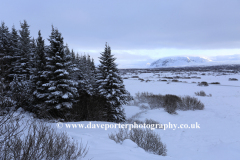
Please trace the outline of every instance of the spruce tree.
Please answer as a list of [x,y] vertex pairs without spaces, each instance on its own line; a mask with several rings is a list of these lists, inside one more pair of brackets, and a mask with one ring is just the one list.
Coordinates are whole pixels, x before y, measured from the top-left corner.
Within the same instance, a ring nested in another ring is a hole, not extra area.
[[17,74],[16,69],[17,63],[17,59],[18,61],[21,57],[19,51],[19,36],[17,31],[13,25],[11,33],[11,54],[13,58],[12,59],[11,68],[9,72],[9,78],[11,82]]
[[21,23],[21,30],[19,31],[20,35],[19,40],[19,51],[17,57],[18,57],[16,61],[14,71],[17,75],[17,77],[21,79],[22,80],[29,80],[31,71],[31,67],[30,62],[31,54],[30,33],[29,26],[26,21],[25,19],[23,23]]
[[37,67],[37,63],[36,59],[37,61],[36,57],[37,59],[36,46],[36,42],[34,38],[33,37],[30,41],[30,53],[29,57],[30,55],[29,59],[30,73],[30,79],[31,79],[33,80],[36,76]]
[[4,78],[4,81],[8,81],[9,70],[11,69],[11,65],[13,56],[12,57],[11,50],[11,36],[10,34],[7,25],[6,27],[4,22],[2,22],[0,28],[0,67],[0,72],[1,78]]
[[131,97],[128,91],[126,91],[122,78],[119,76],[119,72],[116,65],[115,60],[116,60],[111,53],[111,49],[106,43],[105,50],[105,51],[101,53],[100,62],[100,66],[99,64],[98,71],[97,79],[98,91],[99,95],[104,97],[107,99],[108,105],[106,105],[105,110],[105,117],[106,115],[108,121],[114,121],[116,122],[125,121],[125,117],[124,112],[122,105],[127,103],[127,102]]
[[77,96],[77,90],[74,86],[74,81],[70,79],[69,74],[68,67],[70,63],[68,55],[66,55],[65,51],[65,47],[63,42],[63,38],[57,29],[52,28],[52,32],[49,39],[50,45],[48,48],[48,53],[46,59],[47,59],[46,64],[47,83],[43,84],[44,87],[47,87],[47,92],[49,93],[47,97],[46,104],[48,105],[48,109],[53,109],[62,110],[67,108],[71,108],[74,100],[75,96]]
[[35,104],[34,112],[40,109],[45,109],[44,104],[45,106],[45,102],[47,99],[47,97],[49,94],[47,90],[48,89],[47,86],[42,85],[46,83],[47,83],[48,72],[44,71],[46,70],[46,51],[44,41],[41,35],[41,33],[39,29],[38,36],[38,37],[36,41],[36,51],[35,49],[36,55],[35,59],[36,63],[36,68],[34,80],[34,86],[35,84],[34,91],[34,106]]

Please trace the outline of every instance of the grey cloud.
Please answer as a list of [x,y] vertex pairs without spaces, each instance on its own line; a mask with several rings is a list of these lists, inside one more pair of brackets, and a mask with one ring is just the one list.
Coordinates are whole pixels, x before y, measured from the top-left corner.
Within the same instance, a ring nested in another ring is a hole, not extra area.
[[71,48],[86,50],[94,49],[98,50],[104,47],[105,42],[109,42],[112,48],[117,50],[142,49],[155,49],[168,48],[191,49],[209,49],[236,48],[240,48],[240,11],[239,13],[240,4],[240,0],[181,0],[183,1],[175,0],[162,1],[160,0],[101,0],[103,1],[95,0],[77,0],[65,1],[61,0],[41,1],[24,0],[20,1],[5,1],[1,2],[0,13],[2,22],[4,20],[9,27],[14,23],[18,27],[20,20],[26,19],[30,25],[31,33],[36,38],[37,32],[41,28],[44,38],[48,38],[50,34],[52,24],[58,28]]

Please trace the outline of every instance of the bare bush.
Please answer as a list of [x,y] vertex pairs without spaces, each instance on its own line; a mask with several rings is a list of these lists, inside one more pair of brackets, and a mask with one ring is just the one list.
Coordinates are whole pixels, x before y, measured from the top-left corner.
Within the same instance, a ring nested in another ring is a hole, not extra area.
[[212,97],[212,94],[207,95],[204,91],[199,91],[201,92],[195,92],[195,95],[198,96],[203,96]]
[[158,95],[154,95],[154,94],[148,92],[144,92],[140,93],[138,92],[136,95],[136,99],[141,103],[148,103],[150,108],[152,109],[156,108],[160,108],[163,107],[164,102],[163,98],[164,100],[164,96],[159,94]]
[[209,84],[220,84],[220,82],[212,82]]
[[189,78],[196,79],[201,79],[201,77],[193,76]]
[[229,81],[238,81],[238,79],[236,78],[229,78]]
[[203,81],[200,83],[198,83],[198,86],[209,86],[207,82]]
[[[145,92],[141,93],[137,93],[134,101],[136,102],[138,102],[134,104],[139,106],[142,103],[148,103],[151,109],[160,108],[164,108],[165,110],[166,111],[171,114],[177,114],[176,111],[177,110],[198,110],[198,109],[202,110],[204,107],[204,106],[198,99],[189,96],[179,97],[175,95],[170,95],[168,94],[164,96],[165,95],[155,95],[151,93]],[[204,93],[207,94],[203,91],[198,92],[200,93],[196,92],[195,94],[199,94],[204,95]],[[205,96],[211,96],[211,94]]]
[[139,76],[133,76],[130,78],[139,78]]
[[109,135],[109,138],[113,140],[117,143],[122,143],[125,139],[129,139],[136,143],[139,147],[144,149],[145,151],[150,152],[154,154],[165,156],[167,155],[167,152],[166,145],[161,142],[161,139],[159,135],[152,131],[148,129],[142,129],[132,128],[132,130],[128,130],[128,128],[123,128],[125,129],[120,128],[118,133],[114,134],[113,133]]
[[139,106],[141,110],[145,110],[150,108],[149,104],[147,103],[141,103]]
[[145,80],[141,78],[139,78],[137,79],[141,81],[141,82]]
[[20,115],[16,115],[13,111],[0,117],[0,157],[4,159],[18,159],[25,160],[40,159],[53,160],[58,159],[62,160],[79,159],[84,158],[88,151],[87,145],[84,147],[82,143],[78,144],[77,141],[73,141],[66,133],[62,132],[61,133],[57,132],[52,128],[43,123],[35,123],[37,122],[27,123],[25,122]]
[[181,98],[182,102],[182,105],[179,106],[182,106],[178,109],[183,110],[203,110],[204,108],[204,104],[196,98],[195,97],[185,96]]
[[201,92],[195,92],[195,95],[198,96],[207,96],[207,94],[203,91],[199,91]]

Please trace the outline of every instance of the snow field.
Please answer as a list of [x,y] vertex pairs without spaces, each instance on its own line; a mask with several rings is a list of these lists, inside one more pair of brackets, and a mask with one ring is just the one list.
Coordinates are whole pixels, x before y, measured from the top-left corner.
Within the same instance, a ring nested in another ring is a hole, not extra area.
[[[203,102],[205,106],[205,110],[187,111],[177,111],[178,115],[170,115],[162,109],[148,110],[140,115],[138,119],[144,121],[146,118],[155,120],[163,124],[168,124],[168,123],[180,125],[181,124],[195,124],[197,121],[200,125],[200,129],[178,128],[176,130],[170,129],[157,129],[153,131],[160,135],[162,141],[167,147],[167,156],[160,156],[149,153],[136,146],[136,144],[130,140],[126,140],[121,144],[117,144],[108,138],[108,134],[113,133],[118,131],[118,129],[109,129],[107,130],[99,128],[93,129],[85,129],[73,128],[69,129],[63,128],[58,130],[65,130],[70,136],[79,141],[82,139],[83,144],[88,143],[89,151],[85,159],[108,160],[116,159],[117,160],[141,160],[150,159],[157,160],[161,159],[182,160],[211,160],[215,159],[222,160],[228,159],[235,160],[240,160],[240,105],[240,86],[239,81],[228,81],[228,78],[238,78],[240,81],[240,75],[225,75],[219,76],[203,75],[201,79],[194,79],[195,81],[220,82],[221,85],[212,85],[205,87],[197,86],[197,83],[170,83],[158,81],[152,73],[146,73],[138,75],[141,78],[155,80],[150,82],[140,82],[137,78],[124,79],[125,88],[134,96],[138,92],[150,92],[156,94],[172,94],[182,96],[187,95],[196,97]],[[138,106],[124,106],[127,118],[129,118],[137,113],[142,111]],[[206,97],[196,96],[194,93],[203,90],[208,94],[212,94],[212,97]],[[91,122],[98,124],[112,124],[108,122]],[[76,123],[81,123],[86,125],[90,122],[73,122]],[[188,81],[193,81],[193,79],[189,79]],[[221,84],[226,84],[227,86]]]

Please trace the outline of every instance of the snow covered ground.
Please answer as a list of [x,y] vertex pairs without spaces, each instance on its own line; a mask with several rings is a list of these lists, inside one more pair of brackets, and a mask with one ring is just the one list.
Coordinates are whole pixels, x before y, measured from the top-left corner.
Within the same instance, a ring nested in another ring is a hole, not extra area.
[[[91,122],[84,122],[64,123],[62,128],[58,130],[64,130],[68,132],[68,134],[79,141],[82,139],[83,144],[88,143],[89,151],[85,159],[102,160],[147,160],[145,159],[158,160],[162,159],[165,160],[220,160],[240,160],[240,81],[228,81],[229,78],[236,78],[240,80],[240,74],[218,75],[218,73],[210,74],[200,75],[203,73],[197,73],[197,75],[189,75],[192,76],[201,76],[201,79],[178,79],[182,81],[186,81],[186,83],[178,82],[172,82],[168,83],[163,81],[156,81],[166,76],[176,76],[175,74],[166,72],[159,75],[151,73],[138,74],[139,78],[153,80],[148,82],[138,80],[138,78],[133,78],[123,79],[127,90],[134,96],[136,92],[150,92],[156,94],[172,94],[181,96],[186,95],[197,97],[199,99],[204,103],[206,109],[197,111],[177,111],[178,115],[170,115],[162,109],[147,110],[139,116],[139,120],[145,120],[146,118],[150,118],[164,124],[188,124],[188,125],[197,123],[200,124],[200,128],[191,129],[189,128],[176,128],[175,130],[171,128],[165,129],[157,129],[153,131],[156,132],[160,135],[162,142],[166,144],[167,148],[167,156],[159,156],[146,152],[131,141],[127,140],[122,144],[117,144],[112,140],[108,138],[108,134],[116,132],[119,129],[110,129],[106,130],[100,127],[92,129],[88,128],[66,128],[65,124],[84,124],[85,127]],[[142,111],[138,106],[124,106],[127,118],[128,118],[137,113]],[[220,85],[215,85],[213,84],[206,87],[197,86],[197,83],[192,83],[192,81],[199,82],[203,81],[212,82],[220,82]],[[195,96],[194,92],[198,92],[202,90],[208,94],[212,94],[212,97],[203,97]],[[98,125],[105,124],[113,124],[115,123],[103,122],[92,122],[90,123]],[[124,77],[130,77],[134,75],[127,75]],[[52,125],[56,128],[56,123]]]

